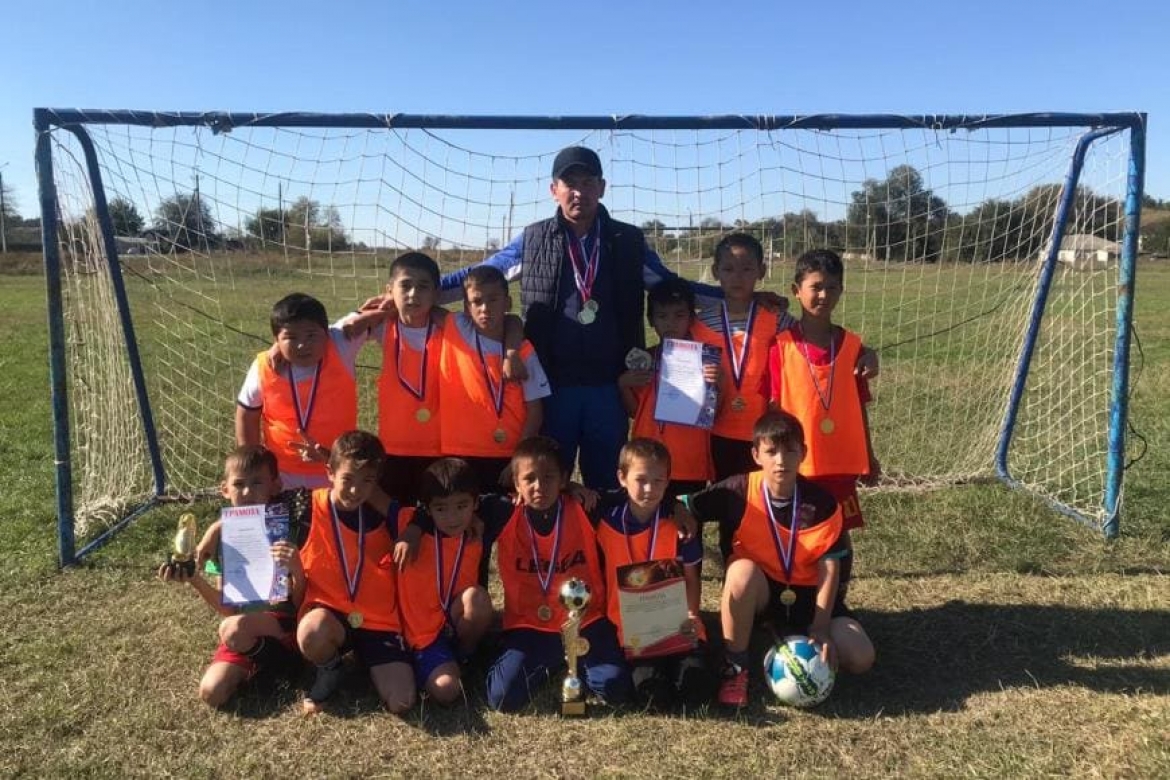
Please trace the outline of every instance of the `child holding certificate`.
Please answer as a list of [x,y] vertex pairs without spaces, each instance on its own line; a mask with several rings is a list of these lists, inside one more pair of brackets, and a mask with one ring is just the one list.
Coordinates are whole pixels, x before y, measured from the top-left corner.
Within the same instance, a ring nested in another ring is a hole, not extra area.
[[[650,348],[648,361],[645,353],[627,356],[627,370],[618,379],[624,408],[633,420],[631,436],[660,441],[670,453],[671,463],[669,495],[688,494],[702,489],[714,476],[710,447],[710,430],[705,428],[655,420],[655,409],[657,401],[657,378],[662,341],[669,339],[690,339],[694,322],[695,298],[690,284],[684,280],[676,278],[661,282],[650,289],[647,295],[648,320],[661,342]],[[717,364],[704,364],[704,381],[718,383],[720,371]]]
[[739,707],[747,703],[749,641],[754,624],[764,619],[772,622],[778,636],[794,633],[804,634],[821,644],[828,661],[851,673],[861,673],[872,667],[874,648],[862,626],[854,618],[838,588],[841,556],[848,553],[841,535],[843,519],[840,508],[830,493],[797,474],[807,452],[801,422],[783,411],[766,412],[754,425],[752,454],[760,470],[721,481],[689,498],[689,506],[697,520],[719,523],[721,548],[727,564],[720,614],[725,642],[725,663],[718,699],[721,704]]
[[[220,643],[200,682],[199,697],[209,706],[220,707],[226,704],[242,685],[261,672],[296,673],[301,665],[295,637],[296,611],[304,592],[304,575],[294,543],[280,540],[271,546],[273,559],[288,571],[288,600],[277,604],[264,604],[254,609],[233,607],[224,603],[220,570],[215,560],[208,558],[206,571],[213,578],[209,580],[200,574],[189,575],[173,564],[164,564],[157,573],[163,581],[186,582],[219,614],[225,616],[219,627]],[[226,459],[221,493],[233,507],[264,505],[278,500],[281,486],[276,456],[260,445],[248,445],[233,450]],[[209,549],[219,548],[214,540],[203,546]],[[292,526],[300,519],[292,516]]]
[[607,596],[606,611],[624,649],[638,694],[650,704],[668,707],[680,701],[692,707],[708,702],[714,691],[714,679],[705,664],[706,631],[699,617],[701,594],[700,568],[703,552],[701,538],[691,533],[683,541],[673,500],[664,502],[671,473],[671,454],[660,441],[636,437],[621,449],[618,473],[621,500],[604,507],[596,536],[603,556]]

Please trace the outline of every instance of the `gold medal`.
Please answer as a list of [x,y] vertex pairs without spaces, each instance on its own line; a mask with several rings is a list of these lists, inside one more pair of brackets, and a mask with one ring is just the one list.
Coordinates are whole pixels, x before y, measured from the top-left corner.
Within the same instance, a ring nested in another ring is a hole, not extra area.
[[819,427],[822,433],[826,435],[832,434],[835,429],[835,423],[831,418],[826,417],[821,420]]
[[431,411],[424,407],[416,411],[415,417],[418,422],[425,424],[431,419]]
[[731,407],[733,411],[740,412],[745,410],[747,406],[745,399],[741,396],[736,396],[732,402]]
[[502,428],[497,428],[492,435],[494,441],[501,444],[505,442],[507,438],[507,432]]
[[797,601],[797,597],[795,591],[788,587],[786,587],[780,595],[780,601],[783,606],[790,607]]
[[364,618],[361,612],[355,611],[347,614],[347,620],[352,629],[360,629],[364,621]]
[[583,637],[578,637],[577,642],[577,653],[579,658],[588,654],[591,646],[590,645],[589,640]]
[[537,618],[543,622],[547,622],[551,620],[553,614],[551,608],[546,604],[541,604],[537,610]]

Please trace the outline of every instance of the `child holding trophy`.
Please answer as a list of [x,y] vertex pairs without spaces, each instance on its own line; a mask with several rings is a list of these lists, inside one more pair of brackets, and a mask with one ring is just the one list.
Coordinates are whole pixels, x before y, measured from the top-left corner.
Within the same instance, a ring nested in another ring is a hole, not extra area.
[[[253,610],[238,608],[224,604],[220,571],[215,559],[208,559],[205,570],[211,580],[194,571],[193,548],[179,551],[183,561],[172,555],[172,560],[160,567],[158,574],[162,581],[188,583],[212,609],[224,617],[219,626],[220,643],[199,684],[199,697],[211,707],[223,707],[243,684],[262,672],[295,673],[301,666],[295,638],[296,610],[304,591],[305,579],[295,545],[288,541],[279,541],[271,547],[273,559],[288,570],[289,600],[276,604],[268,604]],[[226,459],[221,493],[233,507],[262,505],[277,501],[281,486],[276,456],[260,445],[246,445],[233,450]],[[193,517],[185,516],[176,546],[192,546],[195,531]]]

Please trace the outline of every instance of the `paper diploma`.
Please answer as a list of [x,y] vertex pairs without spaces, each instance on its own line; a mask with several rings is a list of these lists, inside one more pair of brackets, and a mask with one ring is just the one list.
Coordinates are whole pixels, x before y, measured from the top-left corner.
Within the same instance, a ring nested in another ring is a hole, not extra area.
[[662,345],[659,368],[654,418],[659,423],[674,423],[707,429],[713,426],[717,398],[714,384],[705,382],[703,376],[704,364],[719,364],[721,349],[693,341],[666,339]]
[[618,597],[624,650],[631,656],[652,657],[688,651],[695,646],[693,634],[684,633],[682,628],[688,619],[686,587],[681,564],[676,560],[655,560],[617,568]]
[[287,539],[289,530],[288,510],[281,503],[265,506],[233,507],[221,510],[221,565],[223,581],[223,600],[225,604],[238,605],[279,602],[288,599],[288,573],[286,567],[277,564],[272,556],[271,547],[277,541]]

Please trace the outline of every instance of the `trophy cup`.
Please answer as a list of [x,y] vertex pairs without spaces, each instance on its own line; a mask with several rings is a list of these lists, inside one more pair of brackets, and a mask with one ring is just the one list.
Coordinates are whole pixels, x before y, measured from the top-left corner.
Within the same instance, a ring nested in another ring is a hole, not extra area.
[[589,652],[588,640],[580,636],[580,628],[583,614],[591,599],[591,592],[588,585],[580,578],[571,578],[563,583],[559,592],[560,601],[569,614],[561,629],[568,669],[562,685],[562,699],[561,712],[562,716],[585,716],[586,707],[581,680],[577,674],[579,658]]
[[184,513],[179,518],[176,532],[173,541],[173,550],[170,556],[169,564],[189,577],[195,575],[195,554],[197,543],[197,523],[195,515],[190,513]]

